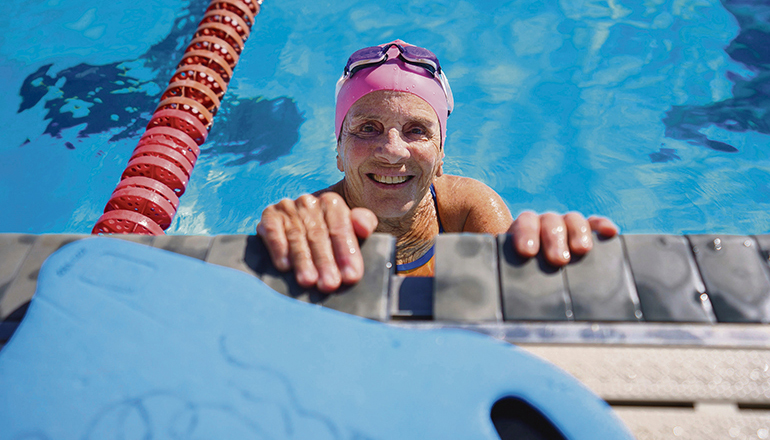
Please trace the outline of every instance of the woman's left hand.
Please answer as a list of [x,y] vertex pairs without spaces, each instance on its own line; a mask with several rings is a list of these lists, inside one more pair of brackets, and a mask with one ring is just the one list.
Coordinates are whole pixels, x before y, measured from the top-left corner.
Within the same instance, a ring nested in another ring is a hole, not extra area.
[[591,250],[593,245],[592,230],[605,237],[612,237],[618,234],[618,227],[605,217],[592,216],[587,219],[580,213],[572,212],[562,215],[554,213],[547,213],[539,215],[530,211],[525,211],[514,221],[507,232],[512,235],[515,249],[522,257],[535,257],[542,247],[547,262],[555,266],[562,266],[568,264],[572,254],[581,255],[585,254]]

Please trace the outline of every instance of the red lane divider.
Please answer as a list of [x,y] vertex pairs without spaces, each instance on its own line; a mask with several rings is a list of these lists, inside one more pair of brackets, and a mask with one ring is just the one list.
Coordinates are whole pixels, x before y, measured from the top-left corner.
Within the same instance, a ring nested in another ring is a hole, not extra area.
[[255,19],[263,0],[211,0],[203,18],[186,49],[149,123],[105,208],[104,213],[95,224],[92,234],[131,233],[153,235],[164,235],[163,231],[170,226],[179,204],[179,197],[184,193],[195,163],[200,153],[200,146],[204,143]]
[[184,132],[163,126],[159,126],[147,130],[140,139],[139,145],[160,143],[175,149],[185,156],[193,165],[200,154],[200,149],[197,143],[188,135]]
[[194,36],[196,37],[209,36],[214,36],[228,43],[240,55],[245,43],[238,33],[230,26],[214,22],[208,22],[210,23],[205,23],[199,26]]
[[146,189],[131,187],[117,190],[113,193],[110,200],[107,205],[106,209],[109,213],[114,210],[120,210],[133,211],[141,214],[150,219],[162,229],[169,228],[175,211],[172,205],[166,199],[154,192]]
[[153,179],[145,177],[137,176],[135,177],[131,177],[121,180],[114,192],[127,188],[140,188],[152,191],[161,196],[172,205],[174,211],[178,210],[179,200],[172,190],[164,184]]
[[131,160],[142,157],[158,157],[169,161],[183,171],[185,178],[189,181],[193,166],[184,156],[173,149],[162,145],[142,144],[135,149],[132,155]]
[[122,210],[109,211],[102,215],[94,228],[93,233],[120,234],[164,235],[164,230],[148,217],[133,211]]

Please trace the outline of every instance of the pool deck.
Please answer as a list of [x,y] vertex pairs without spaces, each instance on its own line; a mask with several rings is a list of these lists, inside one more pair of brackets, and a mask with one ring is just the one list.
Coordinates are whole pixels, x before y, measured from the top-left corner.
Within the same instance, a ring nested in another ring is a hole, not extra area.
[[[361,246],[367,264],[363,282],[330,295],[300,288],[291,276],[274,269],[259,237],[243,235],[195,236],[114,236],[253,274],[277,291],[300,300],[401,327],[414,328],[464,328],[514,343],[568,371],[610,404],[639,439],[695,438],[702,439],[743,438],[770,438],[770,278],[770,236],[716,236],[626,235],[607,240],[598,240],[592,253],[558,270],[537,259],[524,260],[515,255],[507,236],[445,234],[436,241],[436,278],[405,278],[394,275],[394,239],[377,233]],[[64,245],[90,235],[50,235],[0,234],[0,348],[13,335],[35,290],[38,271],[47,257]]]

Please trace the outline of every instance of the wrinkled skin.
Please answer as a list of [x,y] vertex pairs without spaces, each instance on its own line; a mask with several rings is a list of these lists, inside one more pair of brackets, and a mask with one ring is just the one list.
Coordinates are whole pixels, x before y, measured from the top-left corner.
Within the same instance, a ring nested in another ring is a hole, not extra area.
[[572,254],[583,255],[592,248],[592,230],[604,236],[615,236],[618,231],[612,222],[602,217],[584,218],[581,214],[573,212],[565,214],[524,212],[514,221],[503,201],[492,189],[473,179],[443,174],[443,149],[439,121],[433,109],[419,97],[405,92],[377,91],[364,96],[351,107],[346,117],[338,145],[337,167],[345,174],[341,181],[324,190],[292,200],[285,199],[265,209],[256,230],[265,242],[275,266],[282,271],[294,270],[298,283],[304,287],[316,287],[323,292],[335,291],[342,283],[349,284],[359,281],[363,275],[364,263],[357,241],[377,232],[390,233],[397,238],[397,265],[413,261],[429,250],[438,231],[435,208],[429,190],[431,183],[435,186],[443,225],[446,232],[511,233],[516,251],[523,256],[531,257],[542,251],[551,265],[562,266],[569,262]]

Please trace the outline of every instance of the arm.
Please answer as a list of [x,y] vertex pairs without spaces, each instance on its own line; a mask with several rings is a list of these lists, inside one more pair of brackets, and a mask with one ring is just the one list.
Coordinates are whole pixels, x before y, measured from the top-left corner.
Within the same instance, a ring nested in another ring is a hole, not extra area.
[[[593,245],[591,232],[595,231],[603,236],[611,237],[619,233],[617,228],[609,219],[594,216],[586,219],[579,213],[573,212],[562,215],[551,213],[538,215],[530,211],[523,212],[515,221],[499,195],[485,184],[470,178],[446,175],[436,180],[437,191],[441,204],[441,213],[447,217],[447,232],[474,232],[498,234],[506,232],[513,235],[516,252],[525,257],[535,257],[542,247],[547,261],[556,266],[562,266],[570,262],[571,254],[582,255],[590,251]],[[441,194],[452,194],[451,200],[447,197],[441,200]]]
[[463,232],[501,234],[507,231],[512,222],[511,214],[501,197],[493,190],[482,182],[470,178],[448,175],[443,175],[435,181],[437,196],[440,208],[440,213],[446,232]]

